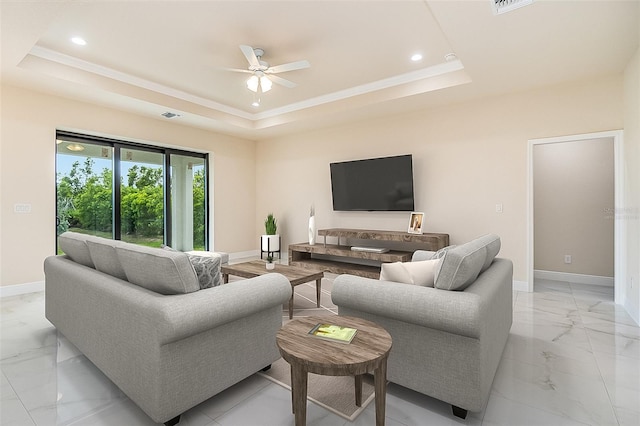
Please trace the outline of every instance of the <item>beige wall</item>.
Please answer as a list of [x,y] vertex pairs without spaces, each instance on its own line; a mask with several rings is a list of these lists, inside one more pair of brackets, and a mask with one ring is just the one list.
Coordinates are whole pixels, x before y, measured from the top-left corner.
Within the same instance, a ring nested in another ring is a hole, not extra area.
[[[614,276],[614,153],[613,137],[580,141],[534,145],[533,150],[534,200],[534,254],[534,269],[539,270],[610,277]],[[572,255],[572,264],[564,264],[564,255]]]
[[[526,263],[527,144],[529,139],[595,132],[622,128],[623,102],[622,76],[618,75],[585,82],[570,84],[439,108],[273,139],[258,143],[256,175],[258,179],[256,226],[260,229],[267,213],[272,210],[280,220],[280,231],[285,245],[306,240],[309,205],[315,203],[317,229],[332,227],[352,227],[406,231],[409,217],[408,213],[357,213],[332,211],[329,169],[329,162],[408,153],[413,154],[417,210],[425,212],[425,232],[447,232],[454,245],[491,231],[502,237],[501,256],[514,260],[514,280],[527,280]],[[497,203],[503,203],[505,213],[499,214],[494,210]]]
[[[42,262],[45,257],[54,253],[55,238],[55,133],[57,128],[72,129],[109,135],[126,139],[211,152],[210,163],[213,169],[215,221],[213,247],[228,252],[255,250],[256,240],[253,224],[255,220],[255,142],[182,126],[176,123],[148,118],[12,87],[2,86],[0,181],[0,286],[43,281]],[[29,203],[32,207],[32,214],[14,214],[15,203]]]
[[626,275],[626,298],[625,305],[634,318],[636,322],[640,323],[640,191],[640,47],[626,68],[624,79],[624,141],[625,163],[625,180],[626,188],[624,205],[619,208],[616,215],[616,220],[622,221],[626,227],[627,244]]
[[[332,211],[328,162],[407,153],[413,154],[416,192],[416,209],[426,213],[425,232],[449,232],[453,245],[491,231],[501,235],[503,243],[501,255],[512,259],[515,265],[514,280],[526,281],[526,155],[528,139],[586,133],[623,128],[623,76],[611,76],[594,80],[471,102],[278,138],[257,143],[103,108],[11,87],[2,87],[2,121],[0,155],[0,285],[42,281],[42,259],[53,252],[55,195],[54,170],[56,128],[78,129],[126,138],[212,151],[214,172],[215,248],[230,252],[256,250],[266,214],[272,210],[278,219],[285,250],[288,243],[306,241],[309,205],[315,203],[318,228],[343,226],[379,229],[406,230],[408,223],[408,213],[349,213]],[[14,203],[32,203],[32,213],[24,216],[13,212]],[[497,202],[504,204],[504,214],[494,213]],[[638,97],[632,100],[637,111]]]

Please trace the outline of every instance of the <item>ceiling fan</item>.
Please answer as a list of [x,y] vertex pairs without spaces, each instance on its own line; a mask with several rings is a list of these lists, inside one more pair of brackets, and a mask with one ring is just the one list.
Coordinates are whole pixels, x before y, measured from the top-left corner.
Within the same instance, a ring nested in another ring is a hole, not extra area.
[[261,48],[256,48],[246,45],[240,45],[240,49],[246,58],[249,64],[248,69],[228,69],[232,71],[248,73],[254,74],[247,80],[247,88],[252,91],[257,93],[260,91],[264,93],[270,90],[272,86],[272,82],[290,88],[294,88],[298,84],[273,74],[303,69],[310,67],[310,62],[303,60],[275,66],[271,66],[266,62],[261,59],[265,51]]

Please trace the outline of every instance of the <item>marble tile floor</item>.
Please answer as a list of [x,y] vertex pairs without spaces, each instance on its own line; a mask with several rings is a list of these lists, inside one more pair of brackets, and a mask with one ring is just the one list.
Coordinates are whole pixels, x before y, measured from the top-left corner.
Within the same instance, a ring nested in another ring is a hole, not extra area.
[[[511,334],[495,379],[487,406],[482,412],[469,414],[465,421],[454,417],[446,404],[393,384],[388,389],[386,419],[387,426],[450,425],[640,425],[640,329],[622,308],[613,303],[613,289],[562,282],[537,281],[534,293],[514,292],[514,320]],[[44,319],[44,293],[33,293],[0,299],[1,325],[0,356],[0,426],[88,425],[153,425],[152,421]],[[293,425],[289,391],[256,374],[188,411],[182,418],[181,425],[200,426],[272,426]],[[333,315],[337,309],[330,302],[332,275],[323,280],[322,308],[315,308],[315,287],[312,283],[296,287],[295,315]],[[374,425],[375,414],[373,403],[352,423],[310,402],[307,424],[311,426]],[[283,308],[283,319],[289,319]]]

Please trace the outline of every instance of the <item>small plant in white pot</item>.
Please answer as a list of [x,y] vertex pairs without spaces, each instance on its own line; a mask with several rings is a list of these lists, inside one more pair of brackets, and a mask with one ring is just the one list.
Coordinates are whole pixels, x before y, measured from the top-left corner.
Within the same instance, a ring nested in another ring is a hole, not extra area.
[[277,221],[274,216],[273,213],[269,213],[265,221],[265,235],[261,235],[261,251],[267,253],[267,256],[271,256],[271,253],[280,251],[280,237],[277,233]]
[[275,263],[273,263],[273,257],[271,256],[267,256],[266,261],[266,268],[267,270],[271,270],[275,269]]

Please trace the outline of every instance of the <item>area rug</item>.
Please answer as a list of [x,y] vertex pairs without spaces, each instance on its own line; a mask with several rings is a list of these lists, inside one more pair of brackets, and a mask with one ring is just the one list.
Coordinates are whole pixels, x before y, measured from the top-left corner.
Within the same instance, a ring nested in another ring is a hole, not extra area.
[[[368,405],[375,397],[373,378],[368,375],[363,376],[362,395],[362,407],[355,406],[355,399],[354,378],[350,376],[325,376],[308,373],[307,396],[308,400],[350,421],[354,420]],[[281,357],[278,361],[274,362],[268,371],[259,373],[266,378],[283,387],[291,390],[290,365]]]

